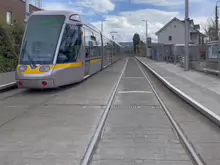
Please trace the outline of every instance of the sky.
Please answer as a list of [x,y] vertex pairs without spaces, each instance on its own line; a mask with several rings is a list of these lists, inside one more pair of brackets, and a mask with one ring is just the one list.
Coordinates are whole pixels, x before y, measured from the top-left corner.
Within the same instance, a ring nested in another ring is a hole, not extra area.
[[[162,27],[174,17],[176,17],[180,19],[184,19],[185,13],[185,5],[184,0],[43,0],[43,9],[48,10],[68,10],[75,11],[82,15],[83,19],[92,24],[101,30],[101,21],[103,21],[103,27],[104,33],[109,34],[111,31],[118,32],[114,34],[115,39],[120,42],[131,42],[133,37],[134,33],[138,33],[143,41],[147,40],[146,39],[146,23],[142,20],[148,20],[148,37],[152,37],[152,41],[157,41],[157,37],[154,33]],[[189,17],[195,21],[193,22],[200,25],[202,33],[202,28],[209,18],[214,18],[215,10],[215,5],[217,0],[189,0]]]

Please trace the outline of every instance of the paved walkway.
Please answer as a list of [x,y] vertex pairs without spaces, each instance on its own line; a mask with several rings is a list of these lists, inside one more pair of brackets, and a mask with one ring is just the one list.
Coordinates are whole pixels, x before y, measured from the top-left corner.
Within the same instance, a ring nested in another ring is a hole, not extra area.
[[220,118],[220,110],[219,106],[220,100],[220,79],[211,75],[206,75],[206,74],[191,70],[187,72],[185,72],[182,67],[181,69],[180,67],[173,64],[169,64],[162,62],[157,62],[144,58],[137,58],[139,59],[151,69],[154,71],[169,83],[187,96],[191,98],[195,101],[203,106],[208,110],[210,110],[213,114],[211,115],[217,115],[214,117]]

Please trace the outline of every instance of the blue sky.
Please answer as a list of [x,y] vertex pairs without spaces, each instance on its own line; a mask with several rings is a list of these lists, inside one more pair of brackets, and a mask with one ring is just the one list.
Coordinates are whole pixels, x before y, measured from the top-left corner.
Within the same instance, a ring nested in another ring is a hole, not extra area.
[[[151,36],[153,40],[156,40],[155,32],[171,19],[175,17],[182,19],[184,18],[184,0],[119,0],[43,0],[43,8],[50,10],[69,10],[76,11],[82,15],[86,20],[90,22],[96,26],[100,29],[100,20],[104,21],[104,31],[108,33],[112,30],[120,32],[116,36],[120,40],[126,41],[131,40],[133,34],[136,32],[140,33],[142,39],[144,39],[145,33],[145,25],[142,19],[148,19],[148,30],[149,36]],[[190,18],[194,20],[195,23],[204,24],[206,23],[209,17],[214,17],[214,7],[217,0],[189,0],[190,4]]]

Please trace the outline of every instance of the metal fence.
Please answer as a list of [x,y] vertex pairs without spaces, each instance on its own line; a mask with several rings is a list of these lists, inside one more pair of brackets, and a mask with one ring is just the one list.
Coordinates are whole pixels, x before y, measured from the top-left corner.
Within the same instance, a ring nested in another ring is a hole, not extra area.
[[[217,57],[218,51],[219,50],[217,50],[219,46],[217,41],[215,42],[208,43],[202,46],[199,46],[194,44],[190,44],[189,47],[189,61],[190,59],[189,67],[196,70],[201,71],[208,73],[216,74],[220,75],[220,56]],[[178,64],[180,67],[184,67],[185,47],[184,45],[160,44],[162,43],[151,43],[151,47],[146,50],[146,46],[143,46],[137,54],[134,54],[133,51],[127,52],[123,52],[128,56],[140,56],[149,58],[156,61],[164,61],[168,63]]]
[[[217,42],[215,42],[210,44],[206,44],[202,46],[195,45],[191,44],[189,46],[189,58],[190,62],[189,65],[191,69],[196,69],[194,70],[202,71],[208,73],[216,74],[220,75],[220,56],[217,49],[219,47]],[[184,67],[185,48],[184,45],[169,45],[157,43],[152,43],[152,47],[149,50],[148,58],[150,58],[156,61],[163,61],[180,65],[180,67]],[[143,56],[147,56],[145,55],[140,55]],[[212,54],[215,53],[215,55]]]

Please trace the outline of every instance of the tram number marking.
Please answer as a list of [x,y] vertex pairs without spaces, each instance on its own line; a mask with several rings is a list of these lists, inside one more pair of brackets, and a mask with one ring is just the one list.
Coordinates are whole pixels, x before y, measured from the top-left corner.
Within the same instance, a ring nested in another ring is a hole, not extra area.
[[69,25],[70,29],[76,29],[76,26],[74,25]]

